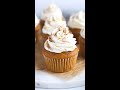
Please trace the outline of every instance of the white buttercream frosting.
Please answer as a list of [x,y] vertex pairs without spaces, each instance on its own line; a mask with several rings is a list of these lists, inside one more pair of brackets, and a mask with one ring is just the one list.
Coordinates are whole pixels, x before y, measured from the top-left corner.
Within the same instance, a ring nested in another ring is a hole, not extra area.
[[77,39],[73,38],[73,34],[71,33],[70,32],[68,28],[69,27],[60,27],[58,28],[57,28],[53,31],[51,36],[49,36],[49,37],[46,41],[44,45],[44,48],[49,51],[51,52],[58,53],[70,51],[72,51],[76,48],[77,48],[76,44],[76,40]]
[[59,27],[60,26],[66,26],[66,21],[65,21],[62,19],[58,17],[52,16],[51,17],[47,19],[44,26],[43,27],[42,32],[45,34],[51,35],[54,29]]
[[79,11],[79,12],[74,14],[71,16],[70,17],[68,22],[68,26],[71,28],[83,29],[85,26],[85,12],[83,11]]
[[58,8],[55,4],[51,4],[44,10],[43,10],[41,19],[45,21],[46,19],[52,16],[62,17],[60,18],[64,17],[62,16],[62,12],[60,8]]

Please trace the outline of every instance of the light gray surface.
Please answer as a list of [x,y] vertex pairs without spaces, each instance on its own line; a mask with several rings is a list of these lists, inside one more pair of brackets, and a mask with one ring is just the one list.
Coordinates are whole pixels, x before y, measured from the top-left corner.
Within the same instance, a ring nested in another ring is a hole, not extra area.
[[67,89],[47,89],[35,88],[35,90],[85,90],[85,86],[81,87],[79,87]]
[[80,10],[85,10],[85,0],[35,0],[35,11],[37,15],[38,18],[40,18],[42,10],[48,6],[49,4],[54,3],[59,7],[60,7],[63,13],[64,17],[68,20],[69,16],[73,13],[78,12]]
[[45,71],[41,71],[37,70],[35,72],[35,87],[38,88],[36,87],[43,88],[57,88],[61,89],[64,88],[77,87],[81,86],[81,87],[85,85],[85,68],[82,72],[81,70],[81,73],[79,73],[75,76],[74,77],[69,79],[65,79],[58,77],[57,76],[53,74],[53,75]]

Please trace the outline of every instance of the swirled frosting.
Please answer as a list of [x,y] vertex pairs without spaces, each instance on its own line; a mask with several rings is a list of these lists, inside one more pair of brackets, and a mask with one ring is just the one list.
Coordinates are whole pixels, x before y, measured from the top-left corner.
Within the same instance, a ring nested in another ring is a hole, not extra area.
[[53,31],[51,36],[49,36],[49,37],[46,41],[44,45],[44,48],[49,51],[51,52],[58,53],[70,51],[72,51],[77,47],[76,44],[76,40],[77,39],[73,38],[73,34],[69,32],[69,31],[68,27],[60,27],[58,28],[57,28]]
[[35,13],[35,27],[39,24],[39,20],[36,15]]
[[83,29],[85,26],[85,12],[83,11],[81,11],[77,13],[72,15],[71,17],[70,15],[70,18],[68,22],[68,26],[71,28]]
[[60,26],[66,26],[66,21],[64,21],[60,18],[59,17],[51,16],[51,17],[47,19],[44,26],[42,30],[43,33],[46,34],[51,35],[54,29]]
[[42,12],[42,16],[41,19],[45,21],[46,19],[52,16],[62,17],[60,18],[64,17],[62,15],[62,10],[61,12],[60,8],[58,8],[55,4],[51,4]]

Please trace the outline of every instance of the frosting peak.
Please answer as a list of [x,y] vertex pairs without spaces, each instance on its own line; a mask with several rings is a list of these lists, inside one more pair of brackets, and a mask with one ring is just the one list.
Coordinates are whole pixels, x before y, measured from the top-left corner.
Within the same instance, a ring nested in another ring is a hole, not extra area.
[[76,40],[77,39],[73,38],[73,34],[71,33],[70,32],[68,28],[69,27],[60,27],[58,28],[57,28],[53,31],[51,36],[49,36],[49,37],[46,41],[44,45],[44,48],[49,51],[51,52],[58,53],[70,51],[73,51],[76,47]]
[[62,10],[61,12],[60,8],[58,8],[55,4],[51,4],[42,12],[42,16],[41,19],[44,20],[45,20],[50,17],[53,16],[61,17],[62,19]]
[[50,11],[55,11],[57,7],[55,4],[52,4],[48,6],[47,10]]

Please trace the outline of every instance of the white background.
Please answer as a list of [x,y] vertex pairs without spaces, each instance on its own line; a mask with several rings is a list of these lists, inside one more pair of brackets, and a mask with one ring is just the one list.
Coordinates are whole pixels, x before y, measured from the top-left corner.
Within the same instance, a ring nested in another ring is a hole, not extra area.
[[78,12],[80,10],[85,10],[85,0],[35,0],[35,11],[38,17],[39,18],[40,18],[42,10],[47,7],[50,3],[54,3],[59,7],[60,7],[63,13],[63,14],[68,21],[69,16],[73,13]]

